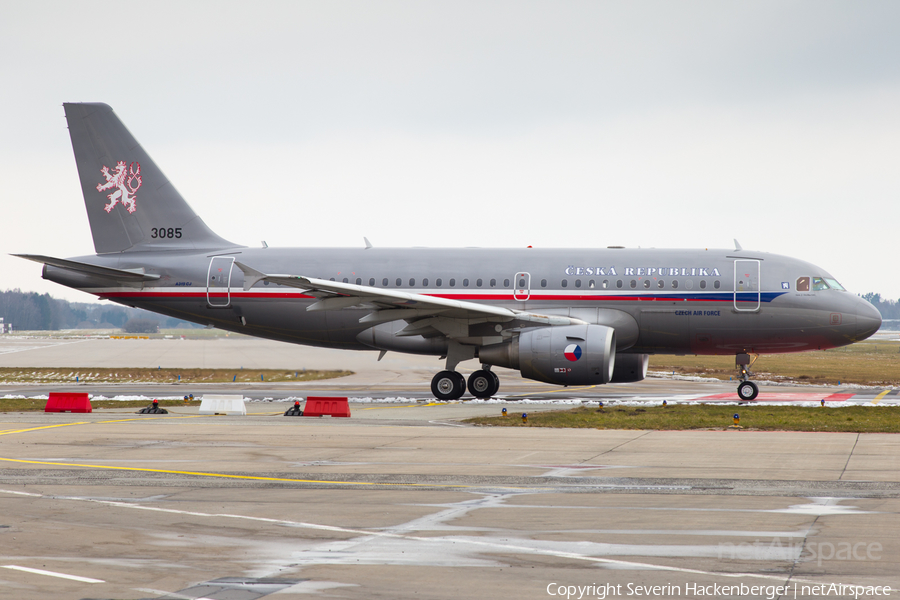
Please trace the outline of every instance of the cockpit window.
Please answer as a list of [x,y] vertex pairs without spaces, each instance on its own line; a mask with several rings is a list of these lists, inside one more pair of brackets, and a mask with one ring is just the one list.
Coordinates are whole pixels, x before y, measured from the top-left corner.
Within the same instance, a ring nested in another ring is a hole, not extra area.
[[797,279],[796,286],[796,290],[799,292],[808,292],[810,288],[810,277],[801,277]]
[[844,287],[835,280],[834,279],[826,278],[825,280],[829,286],[830,288],[842,291],[846,291]]
[[820,291],[829,289],[829,286],[823,278],[813,277],[812,280],[813,287],[813,291]]

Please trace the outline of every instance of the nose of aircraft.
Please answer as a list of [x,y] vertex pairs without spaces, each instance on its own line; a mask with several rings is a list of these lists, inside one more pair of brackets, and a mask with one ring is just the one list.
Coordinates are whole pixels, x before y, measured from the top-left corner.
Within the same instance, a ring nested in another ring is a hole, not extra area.
[[856,314],[857,315],[856,336],[857,342],[871,336],[881,327],[882,321],[882,317],[879,311],[869,302],[861,298],[858,299]]

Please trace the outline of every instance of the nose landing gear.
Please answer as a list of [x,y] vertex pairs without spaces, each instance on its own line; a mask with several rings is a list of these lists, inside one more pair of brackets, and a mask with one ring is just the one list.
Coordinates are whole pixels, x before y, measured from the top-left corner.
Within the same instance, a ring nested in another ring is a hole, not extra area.
[[758,358],[758,354],[753,355],[752,361],[749,354],[742,353],[736,355],[736,367],[739,369],[741,382],[738,386],[737,391],[738,397],[743,401],[749,401],[753,400],[758,396],[759,390],[757,385],[749,379],[752,374],[749,368]]

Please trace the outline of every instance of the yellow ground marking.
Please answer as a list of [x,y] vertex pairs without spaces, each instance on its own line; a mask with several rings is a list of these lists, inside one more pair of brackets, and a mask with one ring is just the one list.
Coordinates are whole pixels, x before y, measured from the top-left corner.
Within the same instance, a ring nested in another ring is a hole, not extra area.
[[[474,487],[469,485],[451,484],[397,483],[361,482],[317,480],[222,474],[216,473],[167,470],[133,467],[69,463],[6,458],[0,457],[0,461],[7,462],[53,466],[66,466],[86,468],[186,475],[243,480],[330,484],[358,486],[430,487],[449,488],[461,489]],[[0,432],[1,435],[77,425],[106,424],[149,420],[145,418],[129,418],[115,420],[92,422],[75,422]],[[206,417],[215,415],[194,415],[177,418],[191,418]]]
[[873,399],[871,403],[873,404],[877,404],[881,399],[889,393],[892,391],[890,390],[885,390],[879,394]]
[[67,423],[45,426],[36,427],[24,429],[1,431],[0,435],[5,435],[17,433],[21,433],[45,429],[62,427],[74,425],[79,425],[88,424],[91,422],[75,422],[71,423]]
[[330,484],[358,486],[424,487],[454,488],[458,489],[474,487],[469,485],[453,484],[403,483],[338,481],[306,479],[283,478],[243,475],[238,475],[204,472],[181,471],[132,467],[70,463],[4,458],[0,457],[0,461],[17,463],[56,466],[66,466],[86,468],[155,473],[187,475],[206,477],[245,480],[302,483]]
[[515,394],[506,396],[506,398],[525,397],[540,395],[567,392],[565,393],[570,393],[574,391],[581,391],[593,389],[597,387],[597,385],[566,387],[558,389],[551,389],[546,391],[542,391],[523,394]]
[[[150,419],[146,418],[133,418],[113,420],[89,422],[76,422],[59,424],[21,429],[0,431],[0,435],[6,435],[18,433],[22,433],[46,429],[64,427],[76,425],[105,424],[133,421],[144,421],[154,419],[158,419],[161,417],[151,417]],[[207,415],[190,415],[192,416],[174,417],[170,417],[179,419],[205,417]]]

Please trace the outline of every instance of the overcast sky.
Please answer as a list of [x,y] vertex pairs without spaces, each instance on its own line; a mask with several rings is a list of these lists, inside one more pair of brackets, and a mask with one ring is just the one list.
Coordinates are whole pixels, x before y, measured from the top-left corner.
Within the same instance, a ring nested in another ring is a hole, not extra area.
[[731,248],[735,237],[745,248],[789,255],[818,264],[854,292],[900,298],[900,279],[894,273],[900,222],[900,2],[668,2],[458,2],[223,2],[0,2],[0,200],[3,210],[0,240],[0,289],[17,287],[84,302],[92,297],[40,279],[40,265],[7,256],[11,252],[74,256],[94,253],[61,102],[108,102],[209,227],[227,239],[249,245],[362,246],[365,235],[377,246],[607,247]]

